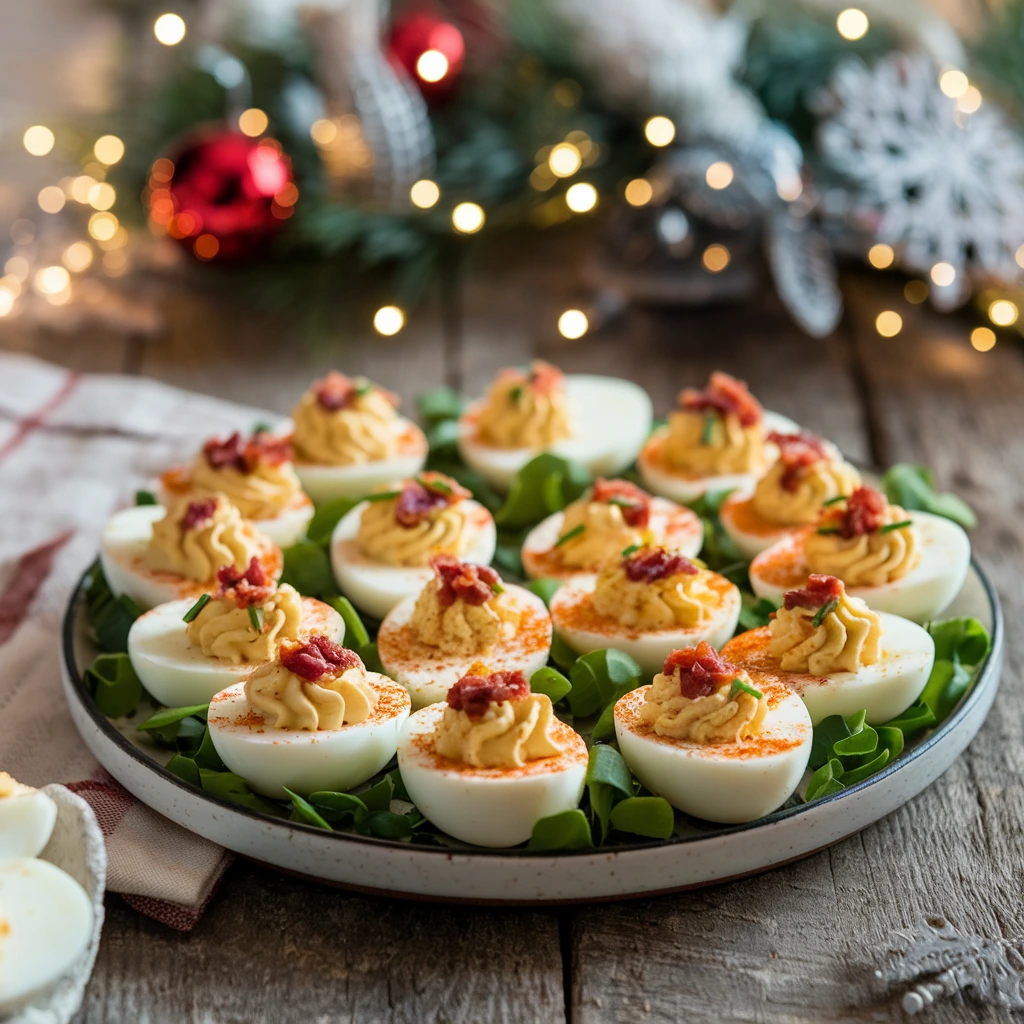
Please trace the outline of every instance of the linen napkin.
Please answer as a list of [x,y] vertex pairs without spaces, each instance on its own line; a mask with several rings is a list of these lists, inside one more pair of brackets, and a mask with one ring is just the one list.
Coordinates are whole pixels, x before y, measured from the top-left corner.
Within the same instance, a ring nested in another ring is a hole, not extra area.
[[171,463],[190,460],[206,436],[249,430],[266,415],[257,410],[186,392],[144,379],[107,375],[79,375],[25,356],[0,353],[0,767],[30,786],[61,781],[92,806],[106,839],[108,858],[107,889],[119,893],[139,911],[185,931],[195,924],[231,859],[224,850],[163,818],[133,798],[97,765],[73,726],[59,683],[60,622],[68,597],[81,574],[95,558],[104,521]]

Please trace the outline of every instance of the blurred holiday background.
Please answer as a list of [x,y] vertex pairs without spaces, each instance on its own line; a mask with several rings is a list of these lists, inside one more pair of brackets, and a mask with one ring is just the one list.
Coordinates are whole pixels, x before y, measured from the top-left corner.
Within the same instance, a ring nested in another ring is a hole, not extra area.
[[878,334],[897,337],[909,307],[926,303],[953,317],[964,344],[983,352],[1020,336],[1024,255],[1024,1],[865,2],[854,8],[827,0],[752,0],[730,4],[680,0],[449,0],[39,0],[7,9],[0,49],[0,344],[43,328],[66,363],[68,338],[127,336],[158,341],[174,328],[179,296],[210,296],[229,330],[270,318],[283,344],[327,347],[337,363],[347,337],[391,336],[458,313],[451,297],[468,267],[532,262],[560,278],[553,307],[524,294],[541,341],[594,336],[629,309],[744,304],[770,288],[810,343],[833,332],[843,315],[842,274],[883,273],[898,281],[903,298],[873,312]]

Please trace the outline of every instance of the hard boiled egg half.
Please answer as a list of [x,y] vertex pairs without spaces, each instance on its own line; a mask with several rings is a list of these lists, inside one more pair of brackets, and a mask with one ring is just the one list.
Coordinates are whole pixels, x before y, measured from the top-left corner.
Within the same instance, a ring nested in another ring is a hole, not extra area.
[[649,396],[637,384],[617,378],[591,375],[563,375],[556,367],[537,361],[528,370],[504,369],[491,385],[487,397],[469,405],[458,424],[458,447],[464,461],[498,490],[507,490],[517,472],[540,452],[549,452],[584,466],[594,475],[612,476],[631,466],[651,428],[652,408]]
[[774,432],[787,434],[799,432],[794,422],[776,413],[764,411],[743,382],[716,371],[705,390],[686,389],[679,395],[679,406],[670,414],[668,424],[655,430],[644,445],[638,459],[638,467],[645,486],[654,493],[681,503],[689,503],[709,492],[751,488],[778,455],[778,449],[766,438]]
[[141,505],[117,512],[105,525],[101,545],[101,567],[114,596],[127,595],[144,609],[183,598],[195,598],[216,587],[216,571],[229,564],[244,572],[253,557],[257,558],[267,578],[277,581],[283,569],[283,557],[280,549],[242,518],[236,509],[222,497],[191,501],[186,498],[167,508],[159,505]]
[[434,575],[429,560],[440,553],[482,565],[490,564],[496,548],[496,527],[491,513],[454,480],[437,473],[426,472],[391,489],[373,494],[340,519],[333,532],[331,543],[331,562],[338,587],[361,610],[381,620],[404,597],[418,593]]
[[427,441],[419,427],[396,412],[398,398],[364,378],[350,378],[333,371],[305,392],[294,412],[292,442],[296,452],[295,468],[304,490],[317,505],[342,498],[359,498],[395,481],[413,476],[423,468],[427,453]]
[[400,730],[410,712],[410,698],[405,688],[382,675],[367,671],[356,654],[331,643],[326,637],[311,636],[305,643],[283,643],[278,660],[258,669],[243,683],[238,683],[213,696],[208,715],[209,734],[218,754],[229,770],[241,776],[257,792],[279,800],[287,797],[286,789],[304,796],[317,791],[347,791],[371,778],[394,757]]
[[[793,794],[808,764],[813,732],[808,712],[800,698],[782,682],[765,681],[752,682],[745,672],[702,644],[695,650],[674,652],[653,684],[633,690],[615,703],[614,722],[619,749],[641,784],[687,814],[712,822],[737,823],[756,820],[780,807]],[[707,702],[707,712],[698,702]]]
[[632,656],[646,673],[656,673],[672,650],[696,645],[703,640],[718,648],[735,632],[741,605],[740,590],[726,578],[698,566],[685,557],[659,547],[628,549],[594,577],[579,578],[560,588],[551,598],[550,609],[555,632],[579,655],[611,646]]
[[386,672],[409,690],[414,709],[444,700],[451,686],[468,672],[474,663],[484,659],[494,671],[521,671],[527,679],[547,663],[551,645],[551,620],[543,601],[524,588],[502,582],[497,572],[489,567],[462,562],[451,556],[436,556],[432,561],[434,577],[419,593],[402,599],[386,616],[377,635],[378,652]]
[[704,536],[702,520],[689,509],[663,498],[655,498],[628,481],[598,479],[592,488],[565,509],[546,518],[528,533],[522,548],[523,565],[529,577],[564,579],[596,575],[603,565],[627,547],[644,544],[658,545],[688,557],[695,557],[702,547]]

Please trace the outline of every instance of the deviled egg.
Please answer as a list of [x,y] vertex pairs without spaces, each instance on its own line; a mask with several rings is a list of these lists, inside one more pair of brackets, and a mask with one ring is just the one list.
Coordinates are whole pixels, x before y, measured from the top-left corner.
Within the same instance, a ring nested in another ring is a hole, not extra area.
[[582,465],[595,475],[616,475],[632,464],[650,430],[652,415],[651,399],[639,385],[618,378],[590,375],[563,375],[559,368],[538,360],[527,370],[506,368],[497,375],[485,398],[470,404],[458,423],[458,447],[464,461],[496,488],[506,491],[516,473],[540,452],[549,452]]
[[950,520],[926,512],[909,512],[888,503],[880,492],[863,485],[846,498],[829,505],[815,526],[807,527],[786,537],[757,556],[750,565],[750,582],[755,594],[780,604],[786,591],[804,586],[811,573],[839,577],[851,595],[862,598],[873,610],[890,612],[921,623],[939,615],[960,592],[969,566],[970,545],[965,531]]
[[288,439],[278,437],[267,431],[260,431],[246,441],[238,431],[226,439],[212,438],[205,443],[191,466],[175,466],[160,477],[163,504],[170,504],[184,497],[195,499],[223,495],[238,509],[243,518],[252,521],[257,530],[281,547],[291,546],[303,537],[313,514],[313,504],[302,488],[293,466],[293,451]]
[[533,578],[571,579],[583,575],[595,575],[607,561],[614,558],[625,548],[643,544],[658,545],[692,558],[700,552],[704,538],[703,525],[699,517],[688,509],[664,498],[655,498],[629,481],[598,479],[587,492],[564,509],[546,518],[528,533],[522,547],[522,561],[527,574]]
[[409,689],[414,709],[444,700],[451,686],[482,658],[495,671],[521,671],[528,679],[547,663],[551,645],[551,620],[543,601],[525,588],[503,583],[494,568],[462,562],[450,555],[437,555],[430,562],[435,577],[417,594],[402,599],[386,616],[377,635],[378,651],[386,673]]
[[555,631],[570,648],[581,654],[611,646],[632,656],[646,673],[658,672],[670,652],[676,648],[692,646],[703,640],[718,648],[735,632],[742,600],[738,588],[722,575],[700,568],[685,557],[660,547],[627,548],[595,577],[580,578],[560,588],[551,599],[551,614]]
[[84,954],[94,930],[93,905],[82,886],[69,874],[48,861],[37,859],[49,842],[57,817],[57,806],[46,793],[18,783],[8,774],[0,771],[0,1014],[4,1019],[50,991]]
[[312,635],[305,642],[287,641],[281,645],[278,658],[259,668],[246,679],[216,694],[211,703],[208,717],[209,735],[222,762],[260,794],[279,799],[286,798],[285,788],[304,796],[319,790],[346,791],[370,779],[394,757],[401,727],[410,713],[410,697],[404,688],[385,676],[367,671],[356,653],[335,644],[324,636]]
[[432,579],[431,558],[442,553],[482,565],[490,564],[496,547],[496,526],[489,511],[470,497],[470,493],[453,479],[434,472],[424,472],[414,479],[404,481],[394,489],[373,494],[353,508],[336,524],[331,541],[331,561],[337,584],[360,610],[381,619],[402,599],[421,590]]
[[792,531],[815,522],[824,507],[843,496],[849,496],[862,482],[857,468],[844,461],[835,446],[808,433],[790,434],[771,433],[766,440],[777,448],[779,456],[753,488],[736,491],[723,502],[719,514],[722,526],[744,556],[751,559]]
[[687,814],[712,822],[735,823],[756,820],[781,806],[796,790],[809,760],[812,738],[811,720],[801,699],[784,683],[768,680],[754,682],[745,670],[729,662],[705,642],[696,647],[672,652],[651,685],[635,689],[616,702],[613,719],[620,751],[641,784]]
[[668,424],[655,430],[639,453],[638,466],[643,481],[652,492],[681,503],[693,502],[707,492],[751,488],[777,455],[775,445],[766,439],[772,432],[795,433],[799,429],[791,420],[778,414],[764,411],[743,382],[721,372],[714,372],[705,391],[686,388],[680,393],[678,407],[670,413]]
[[115,596],[127,595],[144,609],[183,598],[197,598],[203,593],[216,588],[218,570],[226,565],[244,573],[255,557],[268,579],[277,581],[283,569],[283,557],[279,548],[242,518],[237,509],[223,496],[192,500],[186,497],[165,508],[159,505],[141,505],[123,510],[113,515],[104,528],[100,555],[103,572]]
[[275,658],[282,642],[300,640],[317,633],[340,645],[346,632],[342,615],[323,602],[299,595],[290,585],[273,586],[254,557],[244,575],[230,565],[217,571],[218,589],[194,601],[190,598],[159,605],[136,619],[128,633],[128,653],[133,669],[146,690],[159,702],[170,707],[193,706],[209,701],[216,693],[241,680]]
[[405,787],[419,811],[439,829],[462,842],[488,847],[510,847],[529,840],[535,823],[541,818],[575,808],[583,792],[589,755],[583,738],[554,716],[550,699],[546,695],[531,693],[525,676],[519,671],[493,672],[480,663],[448,690],[445,702],[424,707],[409,718],[399,743],[398,762]]
[[425,464],[428,442],[419,427],[397,413],[398,397],[363,378],[350,378],[338,372],[332,372],[307,390],[294,410],[292,442],[295,452],[295,469],[305,491],[318,504],[341,498],[359,498],[383,486],[416,474]]
[[782,606],[769,625],[741,634],[729,641],[721,651],[723,657],[747,670],[757,686],[767,679],[782,681],[794,689],[805,703],[814,726],[829,715],[850,715],[865,709],[869,725],[881,725],[905,711],[923,692],[933,666],[935,650],[933,638],[922,626],[890,613],[873,611],[860,599],[847,594],[843,582],[835,577],[812,574],[804,588],[786,592]]

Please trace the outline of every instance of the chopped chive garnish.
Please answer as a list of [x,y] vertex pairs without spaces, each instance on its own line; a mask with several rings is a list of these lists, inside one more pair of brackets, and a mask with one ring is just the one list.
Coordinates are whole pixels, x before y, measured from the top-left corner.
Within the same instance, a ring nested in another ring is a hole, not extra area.
[[363,382],[354,388],[354,394],[358,397],[363,397],[374,390],[374,386],[369,380],[364,380]]
[[254,605],[248,605],[248,615],[253,628],[258,633],[262,633],[264,618],[262,610]]
[[429,490],[434,490],[446,494],[452,494],[452,488],[447,484],[439,480],[427,480],[422,477],[417,477],[416,480],[420,485]]
[[713,413],[709,412],[705,414],[704,424],[701,439],[701,444],[706,446],[711,444],[715,418]]
[[812,619],[812,627],[818,628],[824,620],[838,605],[838,599],[831,599],[819,608]]
[[265,433],[270,433],[272,429],[271,425],[269,423],[261,421],[256,423],[251,431],[255,435]]
[[823,503],[823,507],[828,507],[848,499],[848,495],[838,495],[824,502]]
[[211,599],[210,593],[203,593],[191,608],[187,611],[183,617],[183,622],[190,623],[196,619],[196,618]]
[[759,700],[763,698],[763,693],[740,678],[736,678],[732,682],[729,696],[730,700],[735,698],[739,693],[743,692],[749,694]]
[[557,548],[583,533],[585,529],[585,524],[577,524],[577,525],[558,538],[554,545]]
[[878,533],[887,533],[912,525],[912,520],[909,519],[893,523],[887,524],[878,529]]
[[623,558],[627,558],[642,548],[640,544],[632,544],[622,550],[621,555]]
[[508,393],[512,402],[518,403],[522,397],[524,392],[524,387],[517,385],[510,389]]
[[157,505],[158,501],[153,492],[146,490],[137,490],[135,496],[135,502],[136,506],[148,506]]
[[622,508],[633,508],[638,507],[637,503],[618,497],[612,497],[607,500],[607,504],[616,506]]
[[491,589],[494,594],[499,595],[505,593],[505,587],[498,581],[496,581],[491,584]]
[[816,533],[820,535],[832,535],[840,533],[840,526],[824,526],[816,529]]
[[400,491],[393,490],[389,491],[372,493],[366,496],[365,500],[372,502],[376,502],[394,499],[400,496]]

